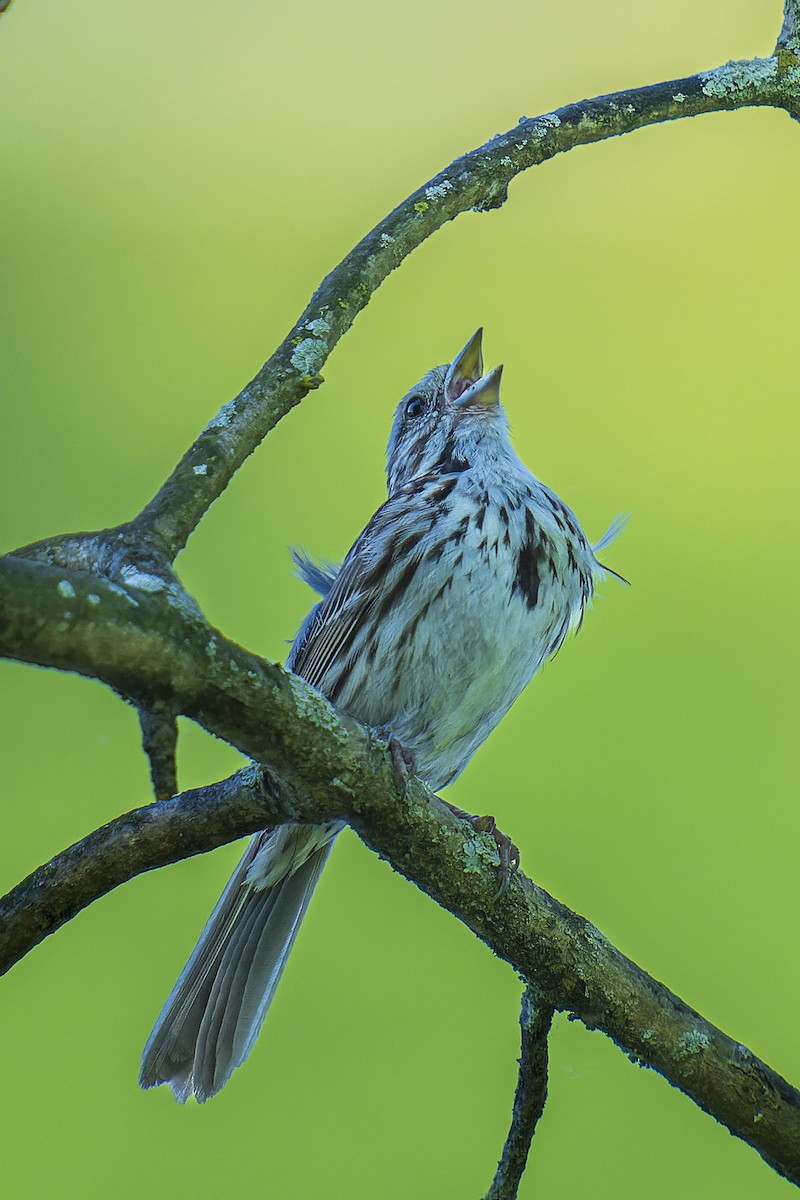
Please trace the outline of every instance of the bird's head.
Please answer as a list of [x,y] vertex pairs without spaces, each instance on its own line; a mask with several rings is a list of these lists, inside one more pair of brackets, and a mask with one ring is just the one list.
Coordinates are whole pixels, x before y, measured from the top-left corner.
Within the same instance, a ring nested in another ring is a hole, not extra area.
[[401,486],[420,476],[463,471],[480,464],[482,458],[491,458],[508,445],[508,426],[499,398],[502,365],[484,374],[481,349],[483,329],[479,329],[450,365],[433,368],[403,398],[397,408],[387,450],[387,478],[390,497]]

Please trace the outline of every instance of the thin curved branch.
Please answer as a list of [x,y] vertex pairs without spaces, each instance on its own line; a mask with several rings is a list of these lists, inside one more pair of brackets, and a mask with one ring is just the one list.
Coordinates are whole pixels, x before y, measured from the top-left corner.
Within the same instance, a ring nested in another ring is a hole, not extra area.
[[322,381],[320,372],[332,349],[389,274],[432,233],[463,212],[494,209],[506,201],[509,182],[522,172],[568,150],[670,120],[750,106],[777,106],[797,115],[800,111],[800,72],[795,59],[785,51],[782,63],[776,57],[735,62],[697,75],[582,101],[535,118],[523,118],[511,129],[458,159],[414,192],[372,230],[323,281],[291,331],[251,382],[211,420],[134,524],[156,536],[172,562],[212,503],[223,491],[235,472],[276,423]]
[[[18,896],[1,910],[5,936],[24,954],[22,925],[40,941],[52,913],[62,920],[131,875],[251,832],[274,814],[311,823],[336,817],[345,818],[368,845],[462,922],[525,978],[536,982],[548,1005],[575,1013],[587,1027],[601,1029],[633,1059],[656,1070],[761,1154],[779,1173],[800,1184],[800,1094],[742,1045],[732,1040],[613,947],[599,931],[518,873],[501,901],[495,904],[497,855],[493,842],[456,818],[414,778],[402,796],[385,746],[354,722],[346,720],[302,680],[226,641],[195,614],[170,603],[164,595],[126,589],[109,582],[14,558],[0,561],[0,654],[99,677],[136,699],[165,701],[255,759],[270,762],[280,774],[264,797],[246,773],[213,788],[154,804],[148,810],[121,818],[32,875]],[[242,779],[251,780],[242,811],[236,809]]]
[[258,768],[250,766],[219,784],[194,790],[124,814],[85,837],[20,882],[0,903],[0,975],[5,973],[30,950],[93,902],[137,875],[230,842],[287,818],[274,801],[282,793]]
[[543,1000],[537,988],[528,985],[523,994],[520,1017],[521,1035],[521,1049],[518,1078],[513,1107],[511,1126],[493,1182],[486,1194],[485,1200],[515,1200],[526,1165],[532,1139],[547,1100],[548,1052],[548,1040],[554,1009]]

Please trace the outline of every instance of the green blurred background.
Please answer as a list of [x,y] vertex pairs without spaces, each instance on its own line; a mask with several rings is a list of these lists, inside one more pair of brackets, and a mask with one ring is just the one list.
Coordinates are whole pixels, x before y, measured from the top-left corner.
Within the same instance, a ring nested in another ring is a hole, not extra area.
[[[282,422],[204,521],[178,565],[186,583],[221,630],[264,656],[281,658],[311,599],[291,573],[288,542],[336,559],[382,498],[384,446],[395,401],[430,365],[448,359],[482,323],[488,363],[505,362],[504,396],[522,458],[572,505],[593,537],[622,509],[633,519],[607,558],[634,586],[607,581],[581,635],[524,695],[448,796],[469,811],[494,811],[538,882],[591,919],[627,953],[789,1078],[800,1079],[798,908],[796,534],[797,246],[800,128],[768,110],[697,118],[573,152],[516,181],[503,210],[460,218],[429,241],[385,284],[327,365],[325,386]],[[412,0],[393,7],[363,0],[305,5],[19,0],[0,22],[2,342],[1,547],[127,519],[150,497],[200,426],[252,376],[293,322],[322,275],[401,198],[451,160],[517,120],[573,100],[770,52],[780,23],[780,3],[689,0],[674,3]],[[140,1047],[239,851],[235,847],[140,878],[98,903],[21,962],[0,984],[2,1174],[6,1195],[213,1197],[235,1193],[293,1197],[469,1197],[484,1194],[506,1131],[515,1079],[519,983],[508,968],[347,833],[336,849],[252,1060],[212,1104],[179,1108],[164,1091],[142,1094],[136,1084]],[[791,1192],[758,1158],[658,1077],[632,1066],[608,1040],[560,1017],[552,1041],[551,1096],[521,1196],[776,1198]],[[0,670],[2,881],[8,886],[56,851],[149,794],[134,714],[97,684],[5,663]],[[187,725],[180,747],[181,784],[194,786],[230,772],[235,754]]]

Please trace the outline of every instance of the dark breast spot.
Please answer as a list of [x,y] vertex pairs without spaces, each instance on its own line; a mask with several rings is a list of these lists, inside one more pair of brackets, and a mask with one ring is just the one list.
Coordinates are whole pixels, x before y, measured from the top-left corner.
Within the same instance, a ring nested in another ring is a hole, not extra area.
[[537,605],[539,588],[539,578],[536,557],[536,544],[530,541],[524,541],[518,556],[516,573],[511,591],[519,593],[526,602],[529,609],[533,609]]
[[525,601],[529,609],[533,609],[538,601],[539,590],[545,571],[549,570],[554,574],[550,542],[539,530],[531,510],[527,508],[525,518],[525,530],[521,547],[518,555],[515,575],[512,587],[512,593],[518,593]]

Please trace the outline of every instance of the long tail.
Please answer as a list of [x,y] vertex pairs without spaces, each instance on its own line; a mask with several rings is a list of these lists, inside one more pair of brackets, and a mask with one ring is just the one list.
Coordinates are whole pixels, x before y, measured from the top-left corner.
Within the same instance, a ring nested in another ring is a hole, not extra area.
[[201,1103],[216,1093],[248,1055],[261,1027],[312,894],[339,827],[289,826],[255,835],[227,885],[159,1017],[144,1050],[139,1082],[145,1088],[168,1082],[178,1102],[185,1102],[193,1093]]

